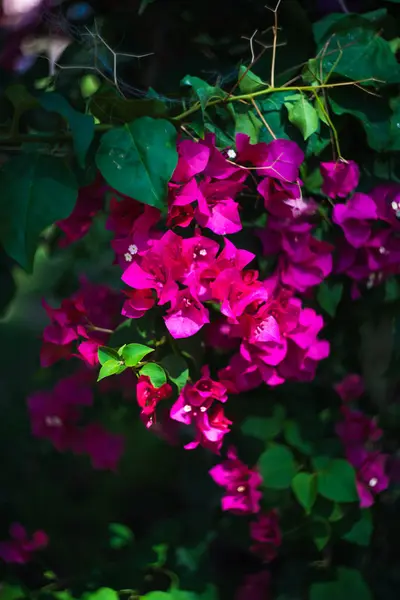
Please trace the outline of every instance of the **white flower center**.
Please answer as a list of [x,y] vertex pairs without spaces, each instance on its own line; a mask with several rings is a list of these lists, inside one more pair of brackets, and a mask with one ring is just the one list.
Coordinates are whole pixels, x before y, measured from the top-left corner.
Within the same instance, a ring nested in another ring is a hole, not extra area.
[[63,425],[63,424],[62,420],[58,417],[56,416],[47,416],[45,419],[45,424],[50,427],[59,427]]
[[227,154],[228,158],[232,160],[236,158],[237,154],[235,150],[233,149],[229,149],[227,152]]
[[132,260],[132,255],[129,253],[125,253],[124,256],[126,262],[131,262]]
[[369,486],[372,488],[376,486],[378,483],[378,479],[376,477],[372,477],[374,478],[371,478],[369,482]]
[[192,409],[190,405],[186,405],[183,407],[183,411],[187,413],[191,412]]
[[138,248],[135,244],[131,244],[128,249],[130,254],[133,256],[133,255],[137,254],[138,250]]

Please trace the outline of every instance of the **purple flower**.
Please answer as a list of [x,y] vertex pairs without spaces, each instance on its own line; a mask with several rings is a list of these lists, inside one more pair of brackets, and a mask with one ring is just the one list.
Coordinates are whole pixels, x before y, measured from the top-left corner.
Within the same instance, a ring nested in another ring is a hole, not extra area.
[[272,510],[266,513],[262,513],[258,516],[258,520],[250,524],[250,534],[254,543],[251,547],[252,552],[253,552],[262,558],[265,562],[269,562],[275,558],[277,554],[277,548],[282,544],[282,537],[279,525],[279,520],[277,510]]
[[332,217],[333,221],[341,227],[349,244],[356,248],[363,247],[371,236],[372,230],[370,221],[378,218],[376,203],[370,197],[365,194],[360,193],[356,193],[353,197],[348,200],[346,204],[336,204],[334,208]]
[[236,452],[232,447],[228,451],[228,459],[212,468],[209,472],[211,476],[218,485],[225,488],[225,493],[221,501],[223,510],[233,512],[237,514],[250,514],[257,513],[260,509],[259,504],[262,494],[257,488],[261,485],[262,479],[258,472],[250,468],[238,459]]
[[171,307],[164,318],[165,323],[171,335],[176,339],[189,337],[195,334],[202,328],[204,324],[209,323],[209,315],[208,311],[198,299],[193,296],[189,289],[178,291],[173,299],[171,299]]
[[365,389],[363,381],[360,375],[356,374],[348,374],[345,378],[338,383],[333,386],[335,390],[340,397],[343,402],[347,403],[357,399],[365,393]]
[[191,140],[183,140],[178,143],[177,148],[179,157],[177,166],[172,177],[173,182],[184,182],[189,180],[196,175],[204,171],[210,158],[210,148],[209,148],[203,144],[195,142]]
[[288,183],[293,183],[297,181],[300,167],[304,159],[304,154],[294,141],[280,139],[274,140],[268,144],[262,142],[254,145],[250,144],[250,137],[244,134],[237,134],[236,139],[236,144],[238,152],[237,162],[250,163],[258,168],[257,173],[262,176],[267,176]]
[[76,454],[86,454],[90,456],[92,465],[94,469],[115,471],[116,470],[124,449],[124,440],[123,436],[111,433],[104,429],[103,426],[97,423],[91,423],[81,430],[79,435],[75,440],[72,449]]
[[374,442],[380,439],[382,435],[382,430],[377,426],[376,422],[365,415],[361,411],[350,410],[347,406],[343,406],[341,410],[344,417],[343,421],[337,424],[336,431],[345,446],[357,446],[366,444],[368,442]]
[[389,479],[385,471],[388,457],[387,455],[376,452],[368,454],[366,452],[363,462],[361,463],[357,472],[356,485],[360,500],[360,504],[361,508],[368,508],[373,504],[376,495],[388,488],[389,483]]
[[323,179],[322,192],[329,197],[333,199],[339,197],[344,198],[357,187],[360,175],[358,165],[353,161],[342,161],[321,163],[320,168]]
[[25,529],[20,523],[13,523],[10,527],[9,531],[11,539],[12,540],[0,542],[0,558],[7,563],[24,564],[30,561],[34,552],[41,550],[47,547],[49,539],[46,533],[40,530],[36,531],[30,540]]

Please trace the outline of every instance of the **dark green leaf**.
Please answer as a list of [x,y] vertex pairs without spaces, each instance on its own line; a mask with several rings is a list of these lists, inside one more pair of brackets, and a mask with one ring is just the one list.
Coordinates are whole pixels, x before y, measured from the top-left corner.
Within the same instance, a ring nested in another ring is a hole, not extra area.
[[100,347],[98,350],[98,358],[101,365],[104,365],[108,360],[113,359],[120,362],[120,358],[117,351],[115,349],[104,346],[105,347]]
[[117,361],[113,359],[109,359],[101,366],[98,377],[97,381],[101,380],[112,375],[121,373],[126,368],[121,361]]
[[320,305],[332,318],[335,317],[336,311],[342,297],[343,291],[343,283],[339,282],[334,283],[325,281],[318,287],[317,295],[317,299]]
[[212,100],[224,98],[227,94],[221,88],[213,86],[209,84],[205,81],[197,77],[193,77],[188,75],[182,79],[181,84],[192,88],[200,103],[201,107],[204,113],[208,103]]
[[369,509],[363,509],[361,512],[360,518],[346,534],[342,536],[346,541],[354,543],[361,546],[368,546],[373,532],[373,524],[371,512]]
[[358,500],[358,496],[355,483],[355,472],[353,467],[344,459],[334,459],[327,464],[324,469],[318,472],[318,492],[324,497],[337,502],[352,502]]
[[292,101],[284,103],[287,109],[290,122],[300,130],[303,136],[304,140],[306,140],[314,133],[318,130],[319,124],[319,118],[317,112],[314,107],[303,94],[300,94]]
[[362,27],[375,30],[374,23],[378,23],[387,15],[387,10],[384,8],[359,15],[344,13],[331,13],[313,24],[313,32],[316,43],[321,44],[325,41],[332,35],[343,30],[352,29],[358,25]]
[[272,418],[254,417],[251,416],[246,418],[241,427],[241,430],[244,435],[248,435],[264,441],[271,440],[278,436],[282,430],[283,424],[285,417],[285,408],[279,404],[274,406]]
[[82,600],[118,600],[118,593],[110,588],[101,588],[94,592],[87,592],[82,596]]
[[176,135],[176,130],[170,122],[163,119],[153,119],[149,117],[142,117],[120,128],[113,129],[102,136],[100,146],[96,155],[96,164],[107,182],[119,192],[146,204],[162,209],[165,205],[167,190],[167,184],[177,164]]
[[292,420],[287,420],[284,424],[284,433],[285,441],[290,445],[307,455],[311,455],[313,451],[313,445],[303,439],[299,425],[296,421]]
[[149,377],[152,384],[156,388],[160,387],[166,383],[167,379],[166,374],[163,368],[159,365],[155,363],[148,363],[139,371],[140,375]]
[[4,582],[5,583],[0,583],[0,596],[1,600],[18,600],[26,597],[26,596],[23,590],[20,586],[8,584]]
[[64,97],[57,93],[45,93],[39,99],[42,106],[48,111],[58,113],[67,120],[72,133],[75,152],[77,158],[80,165],[84,167],[87,152],[93,140],[95,128],[93,116],[81,113],[72,108]]
[[292,481],[292,488],[295,495],[300,504],[301,504],[307,513],[310,513],[312,506],[313,506],[317,496],[317,482],[315,474],[303,472],[296,474]]
[[154,117],[165,117],[167,114],[167,108],[160,100],[152,99],[131,99],[121,98],[114,90],[107,92],[98,92],[91,98],[90,105],[91,113],[103,123],[123,122],[128,123],[143,116]]
[[111,548],[116,549],[120,549],[128,545],[133,541],[134,537],[132,531],[126,526],[122,524],[118,523],[110,523],[109,526],[110,540],[110,544]]
[[367,585],[363,579],[359,571],[338,566],[336,580],[324,583],[315,583],[311,585],[309,600],[315,600],[372,600],[372,595]]
[[236,112],[235,117],[235,134],[240,133],[244,133],[250,137],[250,142],[253,144],[257,143],[259,139],[259,134],[263,126],[262,123],[252,111],[247,112],[243,113]]
[[318,550],[322,550],[326,546],[329,541],[331,534],[331,527],[328,521],[321,517],[313,517],[311,524],[311,531],[314,542]]
[[274,444],[269,447],[260,457],[258,464],[263,480],[263,484],[266,488],[279,489],[285,489],[289,487],[296,472],[296,468],[292,453],[288,448],[282,445]]
[[74,208],[78,192],[76,178],[63,159],[45,155],[36,152],[19,156],[7,162],[0,171],[0,239],[6,252],[23,267],[29,270],[32,268],[39,237],[43,230],[57,221],[68,217]]
[[164,357],[161,361],[161,365],[166,371],[170,380],[176,385],[179,391],[184,387],[188,379],[189,375],[189,371],[188,366],[186,362],[181,356],[175,354],[171,354]]
[[128,344],[121,347],[118,353],[123,359],[127,367],[136,367],[142,360],[146,356],[150,353],[155,351],[154,349],[144,345],[135,343],[131,343],[133,344]]

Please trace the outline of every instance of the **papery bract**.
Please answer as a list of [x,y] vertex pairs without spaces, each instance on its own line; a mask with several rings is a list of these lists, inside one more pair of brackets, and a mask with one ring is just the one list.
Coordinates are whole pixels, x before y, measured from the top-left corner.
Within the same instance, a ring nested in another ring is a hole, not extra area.
[[320,164],[321,173],[323,178],[322,191],[324,194],[333,199],[337,197],[344,198],[357,187],[360,175],[358,165],[353,161],[339,161],[335,162],[326,162]]
[[25,529],[20,523],[13,523],[10,527],[9,531],[11,539],[7,541],[0,542],[0,557],[5,563],[23,564],[28,563],[32,558],[34,553],[46,548],[49,542],[48,534],[41,530],[36,531],[30,539]]

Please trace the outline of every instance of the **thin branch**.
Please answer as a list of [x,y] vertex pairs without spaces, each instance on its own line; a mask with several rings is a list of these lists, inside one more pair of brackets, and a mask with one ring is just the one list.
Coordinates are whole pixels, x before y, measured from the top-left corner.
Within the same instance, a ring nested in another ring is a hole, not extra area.
[[252,97],[251,101],[255,109],[264,125],[272,137],[273,139],[277,139],[277,138],[273,131],[265,119],[258,106],[255,100]]
[[278,11],[282,0],[278,0],[277,5],[276,3],[275,9],[271,9],[270,7],[266,6],[266,8],[274,13],[274,17],[273,36],[274,36],[272,53],[271,74],[271,87],[275,87],[275,74],[276,52],[277,45],[278,27]]

